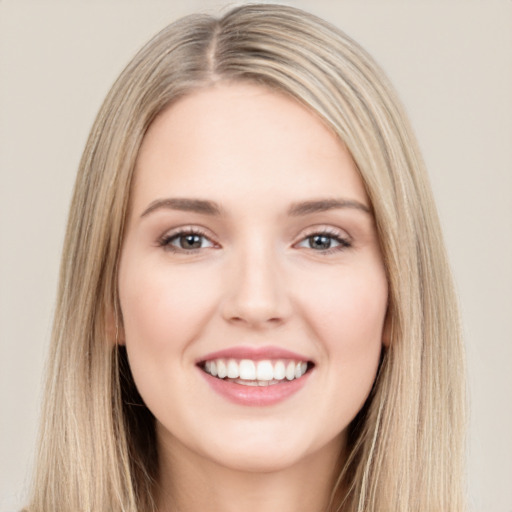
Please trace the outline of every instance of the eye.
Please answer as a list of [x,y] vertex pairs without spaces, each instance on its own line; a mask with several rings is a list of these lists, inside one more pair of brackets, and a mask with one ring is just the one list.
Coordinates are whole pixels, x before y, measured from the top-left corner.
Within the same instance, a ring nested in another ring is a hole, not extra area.
[[349,239],[342,236],[338,233],[332,233],[329,231],[315,232],[309,235],[297,244],[298,247],[303,247],[320,253],[327,254],[337,251],[340,251],[348,248],[352,245]]
[[190,229],[171,233],[172,234],[167,234],[159,241],[159,245],[165,249],[174,252],[194,252],[201,249],[216,247],[215,245],[205,234],[198,230],[194,229]]

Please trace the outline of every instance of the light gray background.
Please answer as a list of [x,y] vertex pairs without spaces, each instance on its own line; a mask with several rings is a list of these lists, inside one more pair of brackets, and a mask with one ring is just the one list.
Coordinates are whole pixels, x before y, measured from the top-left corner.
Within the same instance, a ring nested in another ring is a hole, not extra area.
[[[397,88],[412,118],[432,179],[460,297],[467,345],[472,412],[468,445],[469,465],[469,494],[473,511],[512,512],[512,59],[512,2],[508,0],[339,0],[306,0],[287,3],[308,9],[335,23],[365,46],[383,66]],[[0,0],[0,461],[0,511],[16,510],[23,503],[35,438],[44,356],[48,343],[66,215],[78,161],[95,114],[110,85],[135,51],[155,32],[179,16],[199,9],[216,13],[225,3],[216,1],[92,0]]]

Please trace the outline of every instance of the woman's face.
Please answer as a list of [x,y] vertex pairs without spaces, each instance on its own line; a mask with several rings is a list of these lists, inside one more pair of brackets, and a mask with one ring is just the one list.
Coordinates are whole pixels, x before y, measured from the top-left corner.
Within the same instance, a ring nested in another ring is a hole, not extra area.
[[292,99],[259,86],[244,84],[219,84],[193,93],[174,104],[154,121],[144,139],[137,161],[130,213],[121,257],[119,289],[124,328],[123,338],[138,391],[156,418],[159,447],[167,453],[186,453],[228,468],[270,471],[290,467],[312,458],[332,457],[332,452],[343,448],[346,428],[365,402],[375,378],[381,352],[388,294],[386,277],[370,205],[356,167],[346,149],[316,116]]

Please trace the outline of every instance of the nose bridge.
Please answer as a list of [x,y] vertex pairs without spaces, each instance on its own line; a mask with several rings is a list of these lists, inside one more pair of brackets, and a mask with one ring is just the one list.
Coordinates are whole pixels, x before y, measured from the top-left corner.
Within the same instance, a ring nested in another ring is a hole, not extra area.
[[286,318],[289,312],[287,293],[280,263],[280,258],[274,244],[268,241],[253,237],[246,241],[233,251],[233,258],[230,262],[230,284],[225,302],[224,315],[227,320],[243,322],[252,325],[262,325],[270,322],[274,323],[282,321]]

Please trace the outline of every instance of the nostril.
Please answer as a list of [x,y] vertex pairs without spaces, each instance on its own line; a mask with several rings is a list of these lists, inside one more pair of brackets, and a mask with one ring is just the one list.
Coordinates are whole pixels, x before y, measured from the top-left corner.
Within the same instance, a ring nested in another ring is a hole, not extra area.
[[253,326],[262,325],[278,325],[290,315],[292,310],[286,287],[279,283],[267,271],[253,271],[248,275],[240,275],[231,286],[222,304],[222,316],[227,321],[238,324],[245,324]]
[[282,323],[284,320],[283,318],[275,316],[269,318],[269,317],[263,315],[259,316],[252,314],[248,314],[241,316],[233,316],[228,318],[227,320],[232,323],[241,324],[246,324],[250,326],[267,326],[269,325],[276,326]]

